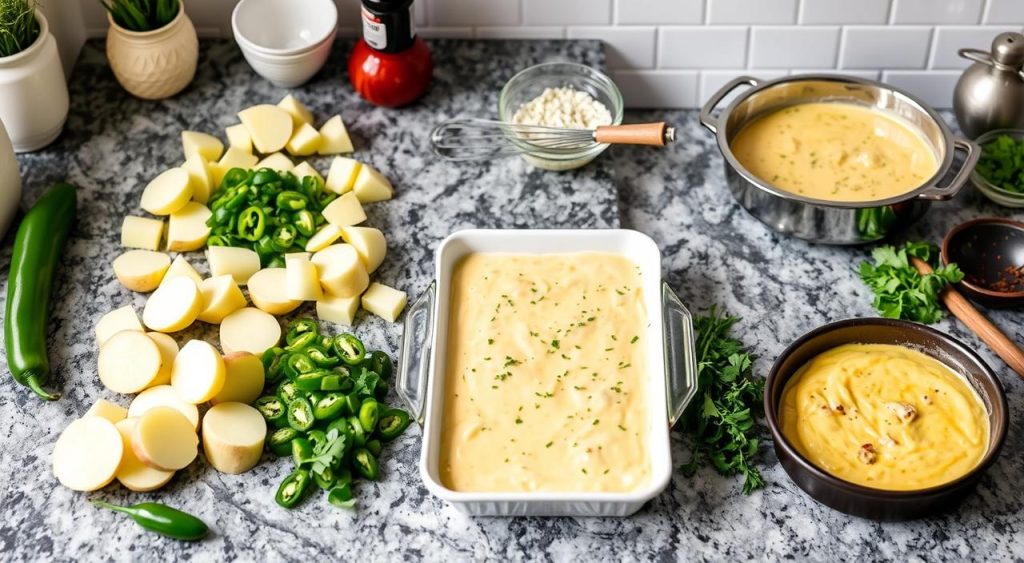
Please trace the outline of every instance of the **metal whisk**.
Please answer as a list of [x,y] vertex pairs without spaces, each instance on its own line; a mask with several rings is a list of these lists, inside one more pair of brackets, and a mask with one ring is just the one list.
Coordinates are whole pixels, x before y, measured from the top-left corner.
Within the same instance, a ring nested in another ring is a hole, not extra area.
[[475,118],[459,118],[442,122],[430,133],[434,151],[437,155],[450,160],[483,160],[525,154],[538,157],[563,157],[575,155],[601,144],[628,144],[662,146],[675,140],[675,128],[667,126],[664,122],[639,124],[600,126],[593,130],[564,128],[522,124]]

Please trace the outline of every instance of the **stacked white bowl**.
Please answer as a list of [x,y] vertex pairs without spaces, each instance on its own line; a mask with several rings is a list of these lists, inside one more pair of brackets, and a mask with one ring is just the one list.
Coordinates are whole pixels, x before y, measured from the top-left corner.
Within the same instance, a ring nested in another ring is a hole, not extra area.
[[317,73],[326,61],[336,35],[337,19],[337,9],[333,0],[241,0],[234,8],[231,21],[234,37],[248,63],[259,74],[277,86],[291,88],[305,83]]

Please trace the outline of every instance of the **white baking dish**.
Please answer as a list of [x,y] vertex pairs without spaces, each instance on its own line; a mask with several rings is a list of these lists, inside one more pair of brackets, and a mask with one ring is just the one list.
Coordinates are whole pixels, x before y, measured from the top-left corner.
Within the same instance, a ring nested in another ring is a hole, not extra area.
[[[510,516],[628,516],[667,487],[672,469],[669,441],[669,429],[697,391],[693,332],[690,314],[667,285],[661,282],[661,253],[653,240],[639,232],[627,230],[467,230],[454,233],[441,243],[435,256],[435,283],[407,310],[397,388],[424,429],[420,466],[421,476],[428,490],[469,515]],[[453,268],[465,255],[478,252],[497,252],[527,254],[604,252],[624,255],[640,267],[645,306],[650,318],[663,320],[649,323],[647,342],[649,380],[648,395],[651,480],[639,490],[623,493],[579,492],[460,492],[449,489],[440,482],[438,469],[444,402],[450,287]]]

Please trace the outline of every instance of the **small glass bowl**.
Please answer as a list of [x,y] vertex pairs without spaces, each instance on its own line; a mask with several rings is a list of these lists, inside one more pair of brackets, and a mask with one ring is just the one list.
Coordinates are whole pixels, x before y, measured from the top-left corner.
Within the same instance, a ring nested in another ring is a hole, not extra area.
[[[501,121],[510,122],[521,106],[541,95],[546,88],[569,87],[585,92],[606,106],[612,116],[612,125],[618,125],[622,122],[624,105],[620,91],[608,76],[590,67],[575,63],[559,62],[537,64],[519,72],[508,81],[501,91],[499,99],[499,116]],[[608,144],[599,144],[576,152],[545,152],[540,147],[536,150],[544,156],[521,155],[527,162],[539,168],[557,171],[570,170],[584,166],[607,148]],[[517,142],[529,144],[526,140]]]
[[[1024,193],[1010,192],[988,181],[975,168],[971,175],[971,181],[984,195],[997,204],[1008,207],[1017,208],[1024,208]],[[982,147],[1001,135],[1007,135],[1019,142],[1024,138],[1024,130],[1016,129],[1001,129],[987,132],[974,140]]]

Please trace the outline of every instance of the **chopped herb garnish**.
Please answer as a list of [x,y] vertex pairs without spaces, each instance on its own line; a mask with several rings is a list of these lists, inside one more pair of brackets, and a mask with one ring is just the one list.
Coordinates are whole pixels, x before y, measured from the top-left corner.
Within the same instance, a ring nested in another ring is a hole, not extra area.
[[519,417],[518,416],[515,420],[515,423],[518,424],[522,424],[523,422],[523,420]]
[[545,448],[550,448],[553,444],[553,442],[548,442],[545,446]]
[[638,336],[634,336],[630,341],[631,345],[632,344],[637,342],[639,338]]
[[550,344],[552,348],[559,349],[560,347],[560,341],[557,339],[553,339]]

